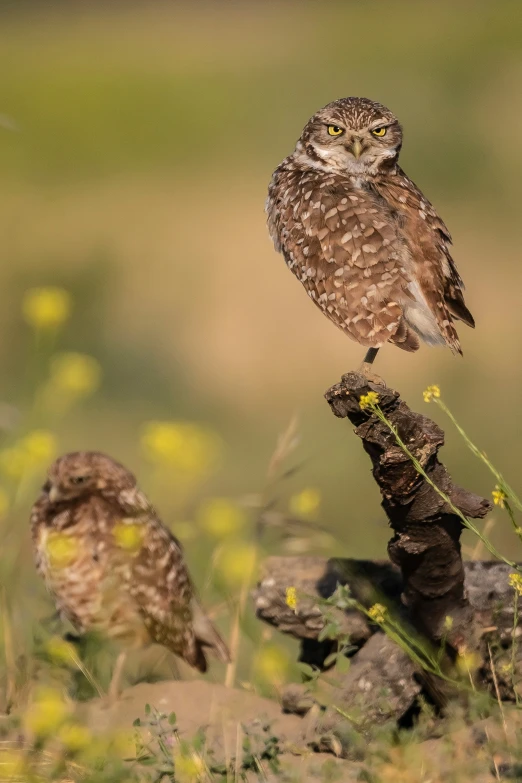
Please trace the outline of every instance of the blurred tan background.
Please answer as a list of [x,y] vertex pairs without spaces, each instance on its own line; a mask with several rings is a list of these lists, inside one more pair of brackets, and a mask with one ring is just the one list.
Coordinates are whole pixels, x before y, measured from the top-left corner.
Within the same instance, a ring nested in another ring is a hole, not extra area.
[[[422,389],[435,382],[463,426],[517,488],[522,420],[520,406],[521,260],[522,94],[522,8],[519,2],[330,2],[148,2],[60,3],[3,2],[0,11],[0,367],[0,400],[23,409],[27,401],[26,368],[32,337],[19,312],[24,291],[37,286],[58,286],[70,291],[74,304],[71,321],[60,338],[60,349],[80,351],[97,358],[104,375],[99,392],[56,424],[59,449],[96,448],[109,452],[143,475],[146,488],[154,492],[143,462],[139,436],[146,421],[182,419],[213,429],[224,443],[220,465],[176,513],[180,522],[190,522],[200,500],[210,496],[241,498],[263,490],[267,466],[278,436],[298,413],[301,441],[291,463],[301,467],[276,496],[281,507],[301,488],[312,487],[322,498],[314,518],[334,534],[329,552],[359,557],[384,555],[388,533],[367,461],[348,425],[334,419],[322,397],[324,390],[361,361],[363,350],[343,336],[314,308],[272,247],[265,227],[264,200],[271,171],[292,149],[304,123],[317,108],[340,96],[364,95],[385,103],[404,124],[403,167],[434,203],[453,233],[456,261],[467,286],[467,301],[477,321],[476,332],[460,327],[465,359],[455,359],[448,350],[423,348],[414,356],[389,347],[379,356],[377,371],[415,407],[443,422],[439,411],[422,403]],[[456,433],[449,429],[443,455],[458,481],[488,496],[494,481],[472,457]],[[199,538],[187,538],[188,555],[199,577],[206,571]],[[508,522],[495,511],[494,541],[513,550]],[[153,497],[160,509],[173,514],[166,482]],[[31,499],[28,492],[20,507],[20,526],[24,525]]]

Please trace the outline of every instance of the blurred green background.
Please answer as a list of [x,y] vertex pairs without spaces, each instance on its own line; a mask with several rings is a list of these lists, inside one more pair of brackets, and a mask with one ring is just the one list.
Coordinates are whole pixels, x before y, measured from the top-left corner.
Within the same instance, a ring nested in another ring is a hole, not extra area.
[[[317,108],[340,96],[364,95],[385,103],[399,116],[405,130],[402,166],[433,202],[453,233],[456,261],[467,286],[467,301],[478,325],[475,331],[460,327],[465,359],[454,358],[448,350],[423,348],[412,356],[389,346],[379,355],[377,371],[414,407],[445,423],[439,410],[422,402],[422,389],[435,382],[462,425],[517,488],[521,428],[519,336],[522,328],[520,186],[522,174],[522,8],[519,2],[385,2],[149,2],[143,3],[3,2],[0,7],[0,397],[6,450],[35,428],[53,431],[57,450],[103,449],[133,469],[165,518],[185,541],[189,561],[202,592],[214,548],[223,546],[202,523],[202,503],[224,497],[251,521],[234,528],[235,543],[246,540],[259,503],[269,499],[284,513],[289,508],[331,531],[331,537],[299,532],[298,543],[271,541],[273,551],[311,550],[357,557],[383,557],[389,535],[367,459],[347,424],[333,418],[323,398],[324,390],[361,362],[363,350],[336,330],[312,305],[271,245],[265,225],[264,200],[272,170],[292,149],[304,123]],[[142,440],[150,422],[190,422],[219,441],[211,468],[190,476],[174,463],[158,468]],[[11,565],[20,544],[22,567],[16,575],[26,594],[44,596],[31,562],[27,514],[45,470],[43,457],[21,488],[7,466],[4,557]],[[94,358],[102,370],[100,387],[60,412],[30,401],[46,383],[48,360],[57,351],[76,351]],[[23,321],[22,304],[26,290],[43,286],[65,288],[72,298],[72,313],[52,344]],[[457,481],[488,497],[494,482],[450,427],[443,456]],[[288,480],[267,487],[267,468],[278,437],[297,414],[300,440],[288,463],[299,468]],[[508,521],[495,509],[492,539],[515,558]]]

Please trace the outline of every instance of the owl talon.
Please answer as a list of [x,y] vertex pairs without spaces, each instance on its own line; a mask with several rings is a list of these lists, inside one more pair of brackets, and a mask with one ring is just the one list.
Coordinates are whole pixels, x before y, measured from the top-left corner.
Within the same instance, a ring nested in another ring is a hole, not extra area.
[[386,384],[384,380],[379,376],[372,371],[372,364],[367,362],[363,362],[360,366],[357,371],[361,375],[362,375],[370,382],[376,385],[386,388]]
[[358,370],[358,373],[364,376],[370,382],[386,388],[386,384],[381,377],[372,372],[373,363],[378,353],[379,349],[380,348],[370,347],[367,351],[363,361]]

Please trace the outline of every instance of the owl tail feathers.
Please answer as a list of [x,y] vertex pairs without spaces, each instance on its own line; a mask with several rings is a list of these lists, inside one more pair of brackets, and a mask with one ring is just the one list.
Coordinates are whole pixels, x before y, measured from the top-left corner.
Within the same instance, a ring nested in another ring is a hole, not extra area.
[[[207,669],[206,655],[204,654],[208,651],[224,663],[229,663],[231,659],[227,645],[196,599],[192,600],[193,629],[194,633],[195,647],[193,654],[194,666],[203,672]],[[192,662],[187,658],[188,662]]]
[[452,316],[460,320],[470,327],[475,329],[475,322],[471,313],[464,303],[461,295],[459,298],[450,299],[446,296],[446,304]]

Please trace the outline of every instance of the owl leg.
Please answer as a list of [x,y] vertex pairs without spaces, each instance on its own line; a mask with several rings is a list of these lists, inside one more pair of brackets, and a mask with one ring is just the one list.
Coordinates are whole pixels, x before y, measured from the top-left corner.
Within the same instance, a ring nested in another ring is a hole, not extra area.
[[382,386],[386,386],[384,380],[379,376],[372,372],[372,366],[379,350],[379,348],[370,347],[367,352],[362,363],[358,369],[358,372],[371,382]]
[[378,353],[379,348],[370,347],[366,353],[363,363],[363,368],[366,364],[370,368],[374,361]]
[[126,651],[121,651],[118,655],[114,668],[108,691],[108,698],[111,705],[116,702],[120,694],[120,687],[121,679],[126,661],[127,653]]

